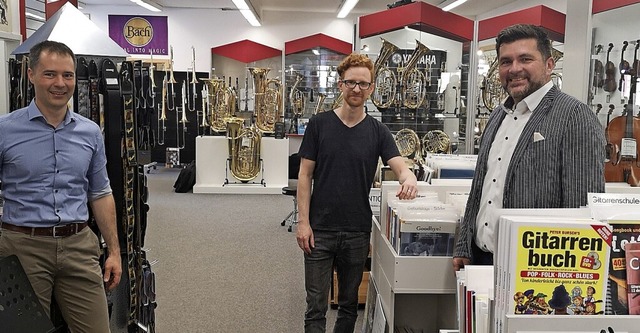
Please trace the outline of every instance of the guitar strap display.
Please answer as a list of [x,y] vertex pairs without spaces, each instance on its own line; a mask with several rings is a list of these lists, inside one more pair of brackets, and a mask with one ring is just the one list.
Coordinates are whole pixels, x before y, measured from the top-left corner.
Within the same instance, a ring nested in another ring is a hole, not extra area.
[[88,65],[89,83],[90,119],[97,123],[102,129],[104,125],[104,121],[102,119],[100,108],[100,104],[99,83],[100,79],[98,74],[98,70],[96,62],[94,60],[90,60]]
[[89,80],[88,65],[84,57],[77,57],[76,76],[77,82],[76,84],[77,88],[75,93],[76,95],[76,112],[82,116],[90,119],[90,115]]
[[136,255],[134,250],[136,219],[136,207],[135,203],[137,162],[135,137],[136,131],[134,111],[135,104],[134,97],[134,76],[132,63],[126,61],[121,64],[120,75],[120,90],[122,98],[124,124],[123,151],[124,194],[123,229],[125,231],[126,247],[127,269],[129,281],[129,308],[128,321],[129,325],[136,325],[137,315],[138,306],[137,269]]

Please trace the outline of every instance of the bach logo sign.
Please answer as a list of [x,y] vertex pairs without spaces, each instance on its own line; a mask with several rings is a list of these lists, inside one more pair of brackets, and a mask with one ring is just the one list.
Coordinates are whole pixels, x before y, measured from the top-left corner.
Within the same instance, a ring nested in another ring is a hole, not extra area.
[[135,17],[126,22],[123,29],[123,35],[127,40],[130,44],[136,47],[141,47],[145,46],[152,40],[153,36],[153,27],[146,19],[139,17]]
[[129,54],[141,54],[168,55],[168,29],[166,16],[116,15],[109,15],[109,36]]

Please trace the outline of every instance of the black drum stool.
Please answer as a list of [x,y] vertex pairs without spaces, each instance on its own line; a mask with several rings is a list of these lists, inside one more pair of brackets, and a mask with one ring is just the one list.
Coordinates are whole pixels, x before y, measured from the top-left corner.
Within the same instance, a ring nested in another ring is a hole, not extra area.
[[293,196],[293,209],[281,223],[281,227],[282,226],[288,225],[288,231],[291,232],[294,224],[297,224],[298,211],[297,204],[297,187],[289,186],[282,188],[282,195]]
[[2,332],[23,333],[47,333],[56,331],[51,321],[39,301],[16,255],[12,255],[0,259],[0,326]]

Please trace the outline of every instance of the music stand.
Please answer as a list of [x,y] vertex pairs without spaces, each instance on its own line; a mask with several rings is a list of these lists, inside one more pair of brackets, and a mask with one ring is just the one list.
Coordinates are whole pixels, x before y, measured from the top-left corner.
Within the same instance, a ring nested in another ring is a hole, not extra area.
[[0,258],[0,326],[3,332],[22,333],[47,333],[56,332],[53,325],[36,296],[30,283],[16,255],[12,255],[4,258]]

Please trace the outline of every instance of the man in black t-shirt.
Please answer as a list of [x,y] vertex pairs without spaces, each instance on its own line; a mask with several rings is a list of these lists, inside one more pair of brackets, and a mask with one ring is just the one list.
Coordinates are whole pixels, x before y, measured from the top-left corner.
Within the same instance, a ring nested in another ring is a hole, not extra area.
[[304,251],[305,265],[305,282],[307,306],[305,314],[305,332],[324,332],[326,324],[325,316],[328,305],[328,295],[334,263],[338,279],[338,314],[334,332],[353,332],[357,317],[358,291],[369,250],[372,214],[368,198],[379,158],[389,165],[398,178],[401,185],[397,193],[399,199],[414,199],[417,193],[417,183],[415,175],[411,172],[400,155],[390,132],[386,126],[365,113],[364,105],[373,90],[373,63],[365,55],[351,54],[338,66],[339,87],[344,97],[343,105],[332,111],[319,114],[310,119],[298,154],[301,158],[297,192],[299,214],[296,238],[299,246]]

